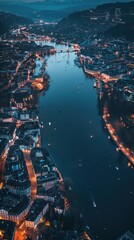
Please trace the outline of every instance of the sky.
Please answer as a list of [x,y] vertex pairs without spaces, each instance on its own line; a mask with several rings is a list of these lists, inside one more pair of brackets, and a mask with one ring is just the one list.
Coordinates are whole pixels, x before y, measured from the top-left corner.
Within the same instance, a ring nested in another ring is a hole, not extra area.
[[51,2],[64,3],[64,2],[66,3],[70,2],[68,3],[83,2],[88,2],[88,1],[92,3],[95,2],[99,4],[99,3],[108,2],[129,2],[129,0],[0,0],[0,2],[11,2],[9,3],[16,2],[47,2],[47,3]]

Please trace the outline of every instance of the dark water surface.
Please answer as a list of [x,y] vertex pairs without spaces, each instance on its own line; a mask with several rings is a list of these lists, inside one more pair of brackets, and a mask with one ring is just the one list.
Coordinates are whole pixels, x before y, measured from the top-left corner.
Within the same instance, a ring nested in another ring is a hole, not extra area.
[[48,91],[39,95],[39,113],[40,121],[44,121],[44,127],[42,130],[42,146],[46,147],[49,151],[56,163],[63,176],[70,178],[73,183],[77,193],[77,198],[84,216],[86,225],[90,227],[91,231],[98,240],[113,240],[117,238],[127,230],[134,225],[134,171],[127,166],[128,162],[122,154],[116,151],[116,146],[108,138],[108,134],[104,129],[98,107],[98,97],[96,91],[93,87],[93,80],[86,77],[81,68],[74,66],[74,58],[76,57],[74,53],[58,53],[55,55],[48,57],[47,64],[47,71],[50,76],[50,85]]

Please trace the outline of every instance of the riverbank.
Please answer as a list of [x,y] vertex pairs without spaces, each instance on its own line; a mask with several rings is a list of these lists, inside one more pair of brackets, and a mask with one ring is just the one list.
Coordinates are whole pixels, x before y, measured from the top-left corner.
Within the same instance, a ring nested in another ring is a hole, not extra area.
[[108,108],[105,106],[104,105],[103,111],[103,115],[102,117],[104,121],[108,131],[111,137],[114,141],[118,147],[118,152],[119,150],[123,152],[123,153],[132,164],[133,166],[134,164],[134,154],[130,149],[125,147],[125,145],[121,141],[116,133],[116,132],[111,123],[110,122],[110,116],[108,112]]
[[[59,171],[59,167],[56,166],[56,169],[55,169],[59,177],[59,181],[60,185],[63,185],[64,183],[64,177],[63,179],[62,174],[60,170]],[[64,198],[64,212],[63,216],[64,218],[67,213],[65,212],[68,212],[69,207],[73,208],[72,207],[69,201],[67,200],[67,205],[65,200]],[[68,190],[66,192],[64,189],[63,193],[62,193],[64,197],[64,194],[67,194],[66,199],[67,199],[67,198],[71,193],[71,192],[75,191],[72,188],[72,186],[68,186]],[[86,230],[85,231],[85,227],[84,225],[84,230],[82,234],[82,238],[83,236],[82,240],[86,236],[87,239],[91,240]],[[40,121],[43,127],[41,129],[41,134],[43,137],[43,133],[46,126],[44,125],[46,124],[42,124],[46,121],[42,121],[40,120]],[[42,94],[44,95],[45,92],[48,93],[45,91],[40,91],[42,92],[39,92],[38,96],[39,98],[41,93]],[[73,221],[72,220],[74,216],[73,215],[74,214],[72,209],[72,215],[70,218],[71,220],[69,221]],[[44,145],[42,142],[43,141],[40,142],[40,147],[42,147],[43,149]],[[51,128],[52,123],[53,122],[49,122],[48,124]],[[51,149],[51,145],[50,143],[47,144],[49,149],[50,147]],[[79,215],[77,220],[76,218],[76,220],[75,224],[77,225],[77,221],[79,220]],[[40,115],[38,113],[38,118],[40,119]],[[47,198],[48,199],[50,199],[49,195]],[[51,78],[51,73],[50,75],[50,80]],[[76,230],[77,232],[77,228],[76,226]],[[80,227],[79,225],[78,229]],[[51,83],[51,80],[50,81]],[[56,128],[55,129],[56,131]],[[51,151],[50,152],[51,154]],[[79,232],[79,229],[78,230]],[[65,191],[65,193],[64,192]]]
[[[121,150],[122,152],[132,164],[133,166],[134,164],[134,155],[133,151],[132,151],[122,143],[120,139],[114,128],[110,122],[110,120],[108,110],[106,106],[104,106],[103,110],[102,117],[104,121],[108,131],[110,135],[118,147],[118,151]],[[90,60],[90,58],[82,55],[80,58],[80,62],[84,72],[85,73],[100,81],[103,81],[105,83],[113,81],[116,81],[120,79],[118,78],[109,78],[111,77],[105,74],[103,74],[99,71],[97,71],[91,70],[86,68],[85,61],[86,57],[87,59],[89,58]]]
[[[116,81],[119,80],[119,77],[115,76],[116,77],[111,77],[111,76],[102,72],[104,70],[100,71],[102,70],[92,69],[90,69],[90,63],[89,65],[88,61],[90,62],[93,60],[88,56],[80,55],[80,62],[84,72],[90,76],[105,83],[112,81]],[[87,67],[88,64],[88,69]],[[92,67],[93,69],[93,66]]]
[[[56,55],[47,57],[47,72],[51,78],[51,86],[45,94],[40,93],[39,100],[39,111],[40,121],[43,121],[45,126],[42,130],[42,142],[43,146],[47,146],[56,162],[58,168],[62,173],[63,178],[68,178],[73,184],[77,196],[78,204],[82,210],[85,224],[90,227],[90,232],[97,235],[100,240],[115,239],[128,229],[132,222],[133,217],[132,210],[132,204],[133,194],[129,195],[133,190],[133,181],[134,177],[133,170],[127,167],[128,163],[127,159],[123,155],[120,151],[116,151],[116,146],[108,139],[108,135],[102,124],[102,118],[99,95],[95,92],[99,90],[93,87],[93,80],[83,73],[82,69],[73,64],[76,57],[75,53],[57,53]],[[125,202],[129,202],[129,209],[125,204]],[[130,221],[126,217],[126,212],[129,217]],[[93,204],[94,200],[96,204],[95,208]]]

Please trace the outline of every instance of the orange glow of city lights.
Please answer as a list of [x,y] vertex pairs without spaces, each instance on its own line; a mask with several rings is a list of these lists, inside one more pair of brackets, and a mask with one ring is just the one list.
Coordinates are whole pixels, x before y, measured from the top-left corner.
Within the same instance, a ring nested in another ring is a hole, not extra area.
[[46,227],[50,227],[50,222],[48,221],[46,221],[45,224]]

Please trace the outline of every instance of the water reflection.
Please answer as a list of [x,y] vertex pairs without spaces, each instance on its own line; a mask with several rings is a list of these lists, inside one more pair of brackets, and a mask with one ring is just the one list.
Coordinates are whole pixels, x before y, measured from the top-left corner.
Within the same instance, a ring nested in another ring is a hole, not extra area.
[[[69,177],[73,181],[75,190],[77,193],[77,198],[87,226],[90,226],[90,231],[98,236],[99,240],[116,239],[122,233],[128,229],[133,225],[133,218],[134,212],[133,208],[134,194],[132,193],[130,198],[130,192],[133,192],[133,187],[134,175],[132,170],[127,167],[127,160],[121,153],[116,151],[116,146],[108,136],[107,131],[102,123],[101,113],[102,113],[101,107],[102,103],[93,86],[93,80],[84,75],[81,68],[74,66],[75,53],[58,53],[55,55],[48,57],[47,71],[51,78],[49,91],[46,92],[45,97],[42,93],[39,98],[39,103],[40,107],[39,112],[40,120],[44,122],[44,129],[42,129],[42,138],[43,146],[47,146],[52,156],[55,160],[64,177]],[[116,167],[120,168],[117,171]],[[49,124],[51,121],[51,127]]]

